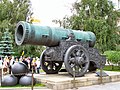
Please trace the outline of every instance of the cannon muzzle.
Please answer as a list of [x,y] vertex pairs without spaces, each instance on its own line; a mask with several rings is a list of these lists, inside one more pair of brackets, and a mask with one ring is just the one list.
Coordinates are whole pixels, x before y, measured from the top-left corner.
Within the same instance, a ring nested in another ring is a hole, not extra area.
[[19,21],[21,22],[18,22],[15,32],[15,41],[17,45],[27,44],[36,45],[52,46],[56,46],[59,45],[60,40],[65,40],[69,38],[69,34],[71,33],[74,34],[75,38],[75,40],[79,41],[83,41],[84,42],[89,41],[89,46],[92,47],[95,45],[96,38],[94,34],[95,33],[93,33],[89,31],[72,30],[70,29],[57,28],[59,27],[55,28],[56,27],[41,26],[37,25],[28,23],[23,21]]

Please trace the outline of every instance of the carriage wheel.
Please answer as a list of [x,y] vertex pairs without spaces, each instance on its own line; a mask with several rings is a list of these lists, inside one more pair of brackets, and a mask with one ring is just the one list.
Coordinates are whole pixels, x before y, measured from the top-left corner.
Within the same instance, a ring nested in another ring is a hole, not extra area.
[[88,53],[86,49],[80,45],[74,45],[72,46],[66,51],[64,59],[64,62],[66,69],[68,72],[69,73],[73,76],[74,76],[74,72],[75,72],[75,76],[78,77],[79,76],[83,76],[86,72],[88,70],[90,61],[89,62],[89,57]]
[[[48,74],[57,74],[61,68],[62,67],[62,63],[64,62],[58,61],[48,61],[44,58],[48,58],[47,57],[44,53],[46,52],[44,50],[43,53],[42,53],[40,58],[41,64],[42,69]],[[50,57],[49,56],[49,58],[50,58]]]

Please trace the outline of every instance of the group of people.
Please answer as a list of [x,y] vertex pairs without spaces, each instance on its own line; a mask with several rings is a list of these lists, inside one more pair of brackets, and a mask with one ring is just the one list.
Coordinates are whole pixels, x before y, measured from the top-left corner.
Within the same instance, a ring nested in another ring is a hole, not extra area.
[[13,64],[17,62],[21,62],[25,64],[28,68],[31,73],[33,69],[34,74],[35,73],[38,73],[39,75],[40,71],[40,67],[41,69],[40,63],[40,59],[38,57],[32,58],[34,57],[27,57],[21,56],[20,58],[12,56],[5,56],[4,58],[0,57],[0,64],[2,65],[0,65],[3,69],[4,74],[5,73],[7,73],[11,74],[11,68]]

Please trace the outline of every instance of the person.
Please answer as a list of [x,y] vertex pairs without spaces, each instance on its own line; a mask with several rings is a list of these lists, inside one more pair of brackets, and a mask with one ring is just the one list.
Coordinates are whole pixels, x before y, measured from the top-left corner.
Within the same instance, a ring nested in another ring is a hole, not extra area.
[[32,65],[33,57],[30,57],[30,64],[29,62],[30,66],[30,71],[32,71]]
[[30,71],[30,57],[27,57],[26,60],[28,63],[28,68]]
[[8,69],[9,61],[7,56],[4,57],[3,68],[3,72],[6,73],[7,73]]
[[26,61],[26,57],[23,57],[22,63],[23,62],[28,68],[28,62]]
[[36,69],[36,62],[35,64],[36,60],[37,59],[33,58],[32,63],[32,67],[34,74],[36,72],[35,67]]
[[22,62],[23,58],[23,56],[20,56],[19,61],[20,62]]
[[2,67],[3,69],[2,65],[3,66],[2,62],[3,64],[2,57],[0,57],[0,83],[2,79]]
[[40,71],[40,60],[37,56],[36,58],[36,71],[39,75]]
[[14,60],[14,56],[10,56],[8,57],[9,61],[9,66],[8,64],[9,70],[9,74],[11,74],[11,68],[15,61]]
[[15,63],[19,62],[19,60],[17,56],[15,59]]
[[3,65],[2,57],[0,57],[0,69],[4,68],[2,67]]

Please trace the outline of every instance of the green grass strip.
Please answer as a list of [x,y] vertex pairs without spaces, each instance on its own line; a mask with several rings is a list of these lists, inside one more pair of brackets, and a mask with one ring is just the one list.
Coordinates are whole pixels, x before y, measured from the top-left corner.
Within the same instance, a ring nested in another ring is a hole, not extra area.
[[[15,86],[1,86],[0,88],[16,88],[23,87],[24,88],[31,87],[31,85],[27,86],[23,86],[18,84]],[[38,83],[33,86],[35,87],[45,87],[45,85],[43,84]]]
[[120,72],[120,66],[113,66],[113,68],[112,70],[112,66],[108,65],[106,66],[105,66],[103,70],[110,71],[115,71]]

